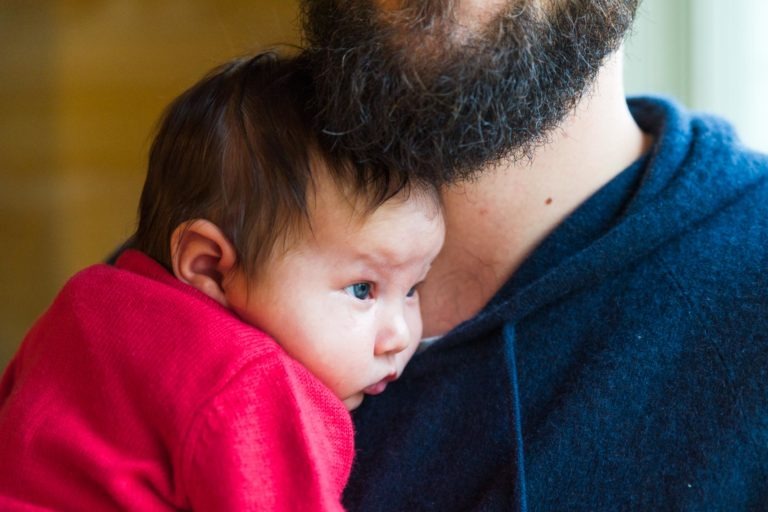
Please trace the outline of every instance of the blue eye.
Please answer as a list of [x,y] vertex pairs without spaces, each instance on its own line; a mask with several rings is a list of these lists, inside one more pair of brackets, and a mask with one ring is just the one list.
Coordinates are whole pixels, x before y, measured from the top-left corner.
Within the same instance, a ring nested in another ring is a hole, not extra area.
[[345,287],[345,290],[347,293],[360,300],[365,300],[371,298],[372,285],[370,283],[362,282]]
[[417,290],[416,291],[416,286],[414,286],[407,292],[406,297],[413,297],[415,294]]

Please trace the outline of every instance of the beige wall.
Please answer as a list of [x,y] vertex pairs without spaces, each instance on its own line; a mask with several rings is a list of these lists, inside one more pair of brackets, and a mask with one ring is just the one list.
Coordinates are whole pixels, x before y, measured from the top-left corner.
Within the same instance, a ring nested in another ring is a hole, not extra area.
[[166,104],[210,68],[227,58],[279,42],[296,43],[296,0],[6,0],[0,4],[0,363],[4,367],[32,322],[44,310],[67,277],[86,265],[102,260],[134,228],[135,210],[143,179],[146,155],[154,123]]

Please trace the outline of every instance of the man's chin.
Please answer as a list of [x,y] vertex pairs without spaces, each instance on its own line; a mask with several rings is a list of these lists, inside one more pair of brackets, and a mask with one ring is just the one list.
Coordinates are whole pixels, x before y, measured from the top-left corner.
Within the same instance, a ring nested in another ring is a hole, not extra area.
[[[304,0],[305,22],[318,96],[320,127],[334,146],[350,152],[355,159],[381,169],[400,169],[412,176],[437,185],[471,179],[479,170],[502,159],[528,156],[575,106],[594,79],[605,57],[617,48],[634,14],[635,0],[598,0],[556,3],[562,8],[543,18],[534,0],[500,2],[511,7],[487,23],[489,28],[462,45],[462,38],[445,41],[443,45],[424,45],[424,36],[441,34],[428,23],[414,23],[394,30],[368,9],[364,0],[350,0],[342,13],[338,2]],[[422,45],[404,45],[408,41],[421,41]]]

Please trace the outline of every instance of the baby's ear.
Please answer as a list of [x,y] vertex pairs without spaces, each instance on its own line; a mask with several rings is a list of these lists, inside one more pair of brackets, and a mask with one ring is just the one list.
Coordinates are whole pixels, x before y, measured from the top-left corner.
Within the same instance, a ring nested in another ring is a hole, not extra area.
[[231,242],[216,225],[209,221],[202,219],[196,219],[180,224],[174,231],[171,238],[171,260],[174,275],[180,280],[194,287],[226,307],[228,306],[223,284],[232,272],[236,271],[236,252]]

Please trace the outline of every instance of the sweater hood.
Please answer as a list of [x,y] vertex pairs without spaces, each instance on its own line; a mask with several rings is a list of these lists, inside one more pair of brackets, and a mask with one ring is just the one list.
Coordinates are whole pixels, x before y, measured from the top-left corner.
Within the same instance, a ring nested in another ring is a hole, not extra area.
[[[691,114],[671,100],[662,98],[641,97],[628,100],[631,112],[641,129],[655,138],[649,153],[641,158],[646,163],[638,184],[619,219],[605,232],[585,248],[572,254],[557,265],[520,287],[504,287],[480,314],[456,327],[436,344],[445,347],[480,336],[505,324],[514,324],[538,309],[568,294],[621,271],[659,248],[671,239],[693,229],[700,223],[737,200],[766,179],[766,157],[742,147],[731,125],[715,116]],[[554,236],[581,211],[581,206],[550,237]]]

